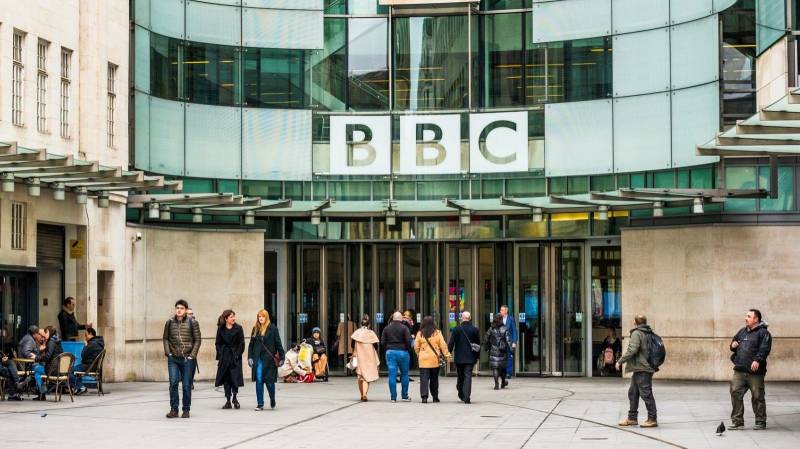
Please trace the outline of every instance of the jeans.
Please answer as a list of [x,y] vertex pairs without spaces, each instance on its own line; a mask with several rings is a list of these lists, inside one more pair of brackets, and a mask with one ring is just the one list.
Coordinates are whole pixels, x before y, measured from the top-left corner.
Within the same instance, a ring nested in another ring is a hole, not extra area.
[[[42,394],[46,393],[46,390],[42,380],[42,376],[45,375],[46,370],[44,364],[38,363],[34,365],[33,374],[34,372],[34,378],[38,388],[38,391]],[[78,383],[71,370],[68,374],[69,383],[74,388],[72,389],[76,388]]]
[[656,403],[652,391],[652,381],[653,373],[645,372],[634,372],[632,376],[628,395],[630,403],[630,407],[628,415],[628,419],[636,421],[638,417],[638,409],[640,396],[645,404],[648,415],[648,420],[657,421],[657,414]]
[[409,382],[409,370],[410,358],[408,352],[403,350],[386,350],[386,359],[388,367],[388,382],[391,400],[396,400],[397,396],[396,387],[397,371],[399,367],[401,378],[401,396],[404,400],[408,398]]
[[456,384],[459,397],[463,402],[469,402],[471,394],[472,374],[474,364],[456,364],[457,372],[457,384]]
[[20,380],[17,373],[17,369],[15,364],[12,360],[8,360],[5,365],[0,364],[0,377],[7,379],[6,385],[9,396],[13,396],[19,393],[17,390],[17,385]]
[[508,357],[508,359],[506,369],[506,376],[509,377],[513,376],[513,372],[514,360],[513,350],[510,350]]
[[168,356],[168,363],[170,400],[170,406],[172,410],[177,410],[179,403],[178,384],[182,382],[183,398],[183,405],[182,409],[188,411],[191,406],[191,390],[195,369],[195,360],[180,357]]
[[[263,363],[261,359],[256,360],[256,387],[255,385],[257,400],[257,407],[264,407],[264,400]],[[275,383],[267,383],[267,388],[271,403],[274,402],[275,396]]]
[[[83,385],[82,377],[75,377],[75,379],[74,383],[75,387],[74,387],[76,391],[82,389]],[[83,372],[84,372],[88,369],[88,365],[87,365],[82,364],[75,367],[74,366],[74,371]]]
[[743,372],[735,371],[730,386],[730,390],[732,405],[732,409],[731,420],[734,425],[744,425],[744,408],[743,397],[749,389],[751,395],[751,402],[755,417],[756,424],[761,425],[766,425],[767,420],[764,381],[765,376]]
[[420,395],[422,399],[427,399],[429,395],[429,387],[430,389],[430,393],[434,399],[438,399],[439,387],[439,376],[440,368],[420,368]]

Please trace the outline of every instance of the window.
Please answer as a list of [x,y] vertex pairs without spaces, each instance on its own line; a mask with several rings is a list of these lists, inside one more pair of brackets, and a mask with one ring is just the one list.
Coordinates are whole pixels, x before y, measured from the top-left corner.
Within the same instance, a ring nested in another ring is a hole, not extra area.
[[36,105],[37,129],[39,132],[48,133],[47,120],[47,85],[48,81],[47,62],[47,57],[50,43],[40,39],[37,46],[37,66]]
[[111,148],[115,148],[115,117],[116,95],[116,83],[117,65],[108,62],[107,77],[107,146]]
[[23,61],[25,33],[15,29],[13,36],[13,53],[12,57],[13,61],[12,76],[12,124],[19,126],[24,126],[23,113],[23,101],[24,65]]
[[186,96],[189,101],[198,103],[230,106],[234,105],[234,85],[238,77],[238,73],[235,47],[200,43],[188,43],[186,48],[184,65],[185,69],[185,80]]
[[347,66],[346,51],[346,19],[338,18],[324,18],[324,40],[323,49],[314,51],[310,55],[310,89],[312,106],[327,110],[342,110],[346,109],[347,81],[346,76]]
[[150,34],[150,85],[151,93],[156,96],[167,99],[179,99],[179,82],[180,78],[179,71],[180,67],[179,60],[179,53],[182,49],[178,40],[155,34]]
[[388,21],[383,18],[362,18],[348,20],[348,75],[350,108],[356,110],[385,110],[389,108],[389,78],[387,49],[388,45]]
[[25,250],[26,230],[26,213],[25,203],[17,202],[12,202],[11,248],[17,250]]
[[70,138],[69,116],[71,77],[71,62],[72,50],[61,47],[61,81],[60,104],[59,116],[60,118],[60,134],[62,138]]
[[305,59],[303,50],[279,49],[269,49],[247,48],[243,56],[243,69],[244,99],[247,106],[282,108],[299,108],[304,106],[304,81],[303,76]]

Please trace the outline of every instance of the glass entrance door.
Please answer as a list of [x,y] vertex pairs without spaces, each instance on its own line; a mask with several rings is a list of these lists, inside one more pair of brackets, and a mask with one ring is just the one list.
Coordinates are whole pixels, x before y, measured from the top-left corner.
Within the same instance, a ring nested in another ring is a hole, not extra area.
[[297,314],[296,331],[293,335],[293,340],[291,344],[287,343],[288,347],[300,340],[310,337],[311,329],[321,326],[321,303],[322,247],[312,247],[300,245],[298,249],[298,265],[300,269],[298,276],[299,300]]
[[541,261],[542,248],[538,245],[517,245],[516,250],[516,276],[517,292],[516,296],[518,315],[514,318],[518,320],[518,343],[517,347],[518,367],[520,373],[540,375],[545,371],[546,358],[544,351],[546,347],[544,317],[542,296],[541,273],[542,266]]
[[564,245],[554,247],[554,264],[556,269],[555,290],[555,310],[556,336],[557,370],[565,375],[582,375],[584,362],[584,336],[583,283],[583,265],[582,261],[583,245]]
[[[349,248],[342,245],[333,245],[325,247],[325,313],[326,320],[323,335],[328,351],[328,359],[329,373],[344,373],[345,357],[339,355],[339,345],[343,343],[342,349],[346,349],[348,332],[352,334],[353,321],[349,318],[350,310],[347,292],[347,271],[348,265],[346,261]],[[343,334],[345,338],[338,338]]]

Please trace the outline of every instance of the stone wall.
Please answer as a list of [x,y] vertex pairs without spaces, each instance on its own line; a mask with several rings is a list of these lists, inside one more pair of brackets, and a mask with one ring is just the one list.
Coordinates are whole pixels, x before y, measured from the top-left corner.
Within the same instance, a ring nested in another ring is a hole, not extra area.
[[656,332],[663,336],[668,353],[667,361],[658,374],[660,378],[723,380],[730,379],[731,367],[728,346],[730,339],[744,324],[744,317],[749,307],[761,310],[774,338],[772,354],[769,359],[768,378],[772,380],[800,380],[800,374],[796,369],[800,360],[800,260],[800,226],[703,225],[668,228],[623,229],[622,234],[622,294],[623,329],[630,329],[634,314],[645,314]]
[[[116,352],[113,380],[167,380],[168,376],[162,343],[163,325],[174,312],[174,301],[182,298],[188,301],[200,323],[203,340],[199,357],[200,372],[197,379],[214,378],[216,368],[214,346],[217,319],[224,309],[233,309],[237,314],[237,321],[245,327],[245,333],[249,334],[257,312],[264,306],[264,254],[263,231],[228,231],[148,227],[129,225],[126,229],[126,255],[128,269],[126,273],[124,305],[115,311],[114,317],[117,322],[115,344]],[[143,340],[146,336],[146,355],[143,351]]]

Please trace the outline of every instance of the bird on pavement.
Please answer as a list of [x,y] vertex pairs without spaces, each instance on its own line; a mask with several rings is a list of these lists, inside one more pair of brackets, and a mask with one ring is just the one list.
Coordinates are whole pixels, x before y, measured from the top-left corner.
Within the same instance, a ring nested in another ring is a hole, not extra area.
[[722,436],[726,429],[724,422],[721,422],[717,428],[716,429],[717,436]]

